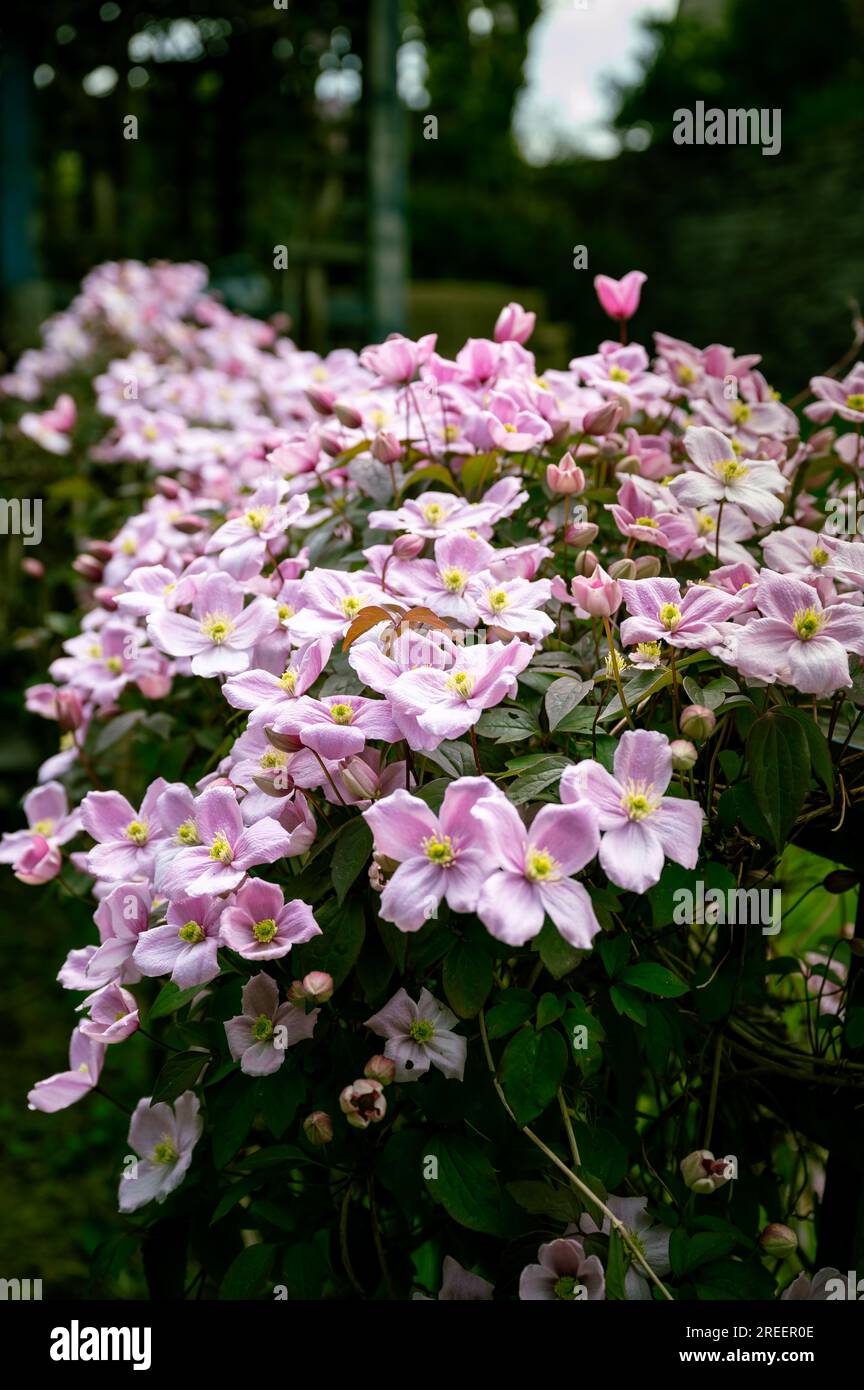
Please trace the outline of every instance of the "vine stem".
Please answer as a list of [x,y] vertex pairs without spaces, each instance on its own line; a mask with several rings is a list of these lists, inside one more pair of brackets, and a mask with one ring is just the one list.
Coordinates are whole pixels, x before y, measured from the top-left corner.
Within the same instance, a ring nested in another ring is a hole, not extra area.
[[611,1229],[616,1232],[634,1259],[642,1268],[646,1275],[668,1301],[674,1301],[673,1296],[647,1261],[625,1225],[576,1173],[571,1170],[529,1127],[521,1124],[513,1111],[499,1082],[487,1034],[484,1012],[481,1008],[479,1015],[480,1032],[485,1057],[494,1088],[506,1112],[526,1138],[542,1151],[551,1162],[562,1172],[589,1203],[600,1210],[609,1221]]
[[359,1282],[352,1266],[348,1246],[348,1221],[350,1202],[352,1191],[352,1183],[347,1182],[340,1210],[339,1231],[340,1253],[344,1270],[353,1287],[360,1297],[365,1299],[365,1292]]
[[703,1149],[710,1150],[718,1097],[723,1047],[723,1038],[722,1034],[717,1037],[713,1064],[710,1094],[704,1134]]
[[609,617],[603,616],[603,624],[609,650],[609,660],[623,712],[631,729],[635,727],[631,712],[624,695],[618,663],[618,657],[615,650]]
[[574,1165],[577,1168],[581,1167],[581,1160],[576,1139],[567,1105],[561,1087],[559,1087],[557,1093],[558,1100]]
[[485,775],[483,769],[480,758],[476,730],[476,728],[473,724],[470,729],[470,737],[477,774],[481,776]]

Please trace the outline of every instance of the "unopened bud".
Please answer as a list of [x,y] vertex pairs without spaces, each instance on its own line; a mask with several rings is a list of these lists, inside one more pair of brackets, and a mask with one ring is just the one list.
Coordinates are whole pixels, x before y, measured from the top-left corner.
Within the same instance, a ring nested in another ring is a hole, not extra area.
[[191,513],[187,513],[180,516],[172,521],[173,528],[183,534],[193,535],[207,529],[208,523],[201,517]]
[[636,579],[642,579],[655,578],[661,573],[661,561],[657,556],[649,555],[637,557],[635,562]]
[[295,787],[294,779],[288,774],[284,768],[276,768],[269,775],[257,774],[253,775],[253,781],[258,789],[267,795],[276,798],[283,798],[291,793]]
[[624,458],[614,466],[616,474],[623,474],[629,476],[639,476],[641,473],[641,467],[639,459],[636,456],[630,455]]
[[294,1003],[313,1002],[319,1004],[326,1003],[332,996],[334,988],[334,983],[331,975],[321,971],[313,971],[304,976],[302,980],[295,980],[290,987],[288,994],[289,1000]]
[[576,557],[574,569],[576,575],[586,578],[590,577],[594,572],[598,564],[597,556],[590,550],[585,549],[581,554]]
[[103,571],[103,566],[93,555],[83,554],[76,557],[71,566],[74,571],[89,582],[97,583],[102,579]]
[[582,428],[584,433],[596,436],[606,435],[615,431],[623,418],[624,412],[618,401],[609,401],[603,405],[587,412],[582,423]]
[[83,542],[80,548],[83,553],[87,553],[104,564],[112,559],[114,552],[114,547],[106,541],[90,539]]
[[392,1059],[380,1054],[372,1057],[364,1068],[364,1077],[370,1080],[377,1081],[386,1086],[394,1081],[396,1073],[396,1065]]
[[45,567],[43,563],[34,557],[24,557],[21,562],[21,571],[35,579],[40,579],[44,578],[45,572]]
[[380,431],[373,440],[370,449],[372,456],[380,463],[388,465],[397,461],[402,455],[402,447],[396,437],[390,432]]
[[307,1116],[303,1123],[303,1128],[307,1141],[314,1146],[322,1146],[332,1141],[334,1132],[332,1121],[325,1111],[314,1111]]
[[698,759],[698,750],[692,742],[684,739],[677,739],[670,742],[669,747],[672,758],[672,766],[675,771],[689,771],[694,766]]
[[393,556],[401,560],[409,560],[417,557],[423,549],[425,544],[425,537],[405,534],[401,536],[393,543],[392,550]]
[[368,764],[358,755],[349,759],[341,771],[341,778],[351,797],[356,800],[370,800],[374,798],[379,790],[380,782],[378,776]]
[[266,726],[265,735],[273,747],[282,752],[295,753],[299,751],[303,745],[298,735],[291,733],[279,733],[273,726]]
[[793,1254],[798,1248],[798,1239],[796,1235],[788,1226],[778,1223],[771,1223],[764,1228],[759,1237],[759,1246],[764,1254],[781,1259]]
[[65,733],[74,731],[82,725],[84,717],[82,702],[78,694],[69,687],[58,691],[55,698],[55,704],[57,715],[57,720],[60,730]]
[[860,875],[854,871],[845,869],[840,869],[829,872],[822,882],[822,886],[829,892],[835,895],[840,895],[852,891],[858,884],[860,880]]
[[155,488],[161,495],[170,500],[176,500],[180,495],[181,489],[175,480],[165,475],[160,475],[155,481]]
[[682,734],[691,739],[701,741],[710,737],[716,726],[716,717],[713,711],[706,706],[698,705],[689,705],[682,710],[679,722],[679,727]]
[[333,403],[333,412],[339,421],[345,428],[352,429],[359,428],[362,424],[362,415],[352,406],[343,402],[337,401]]
[[94,598],[99,605],[105,610],[109,612],[117,610],[116,595],[118,591],[106,586],[98,586],[94,592]]
[[569,451],[563,455],[558,464],[548,464],[546,471],[546,479],[548,487],[555,493],[568,496],[582,492],[587,484],[582,468],[578,466]]
[[315,412],[320,415],[326,417],[333,413],[333,398],[332,394],[319,388],[306,388],[305,393],[307,399]]
[[636,572],[636,566],[634,561],[629,558],[623,558],[614,562],[609,566],[608,571],[609,576],[615,580],[631,580],[635,578]]
[[589,546],[596,538],[599,532],[599,528],[596,524],[588,522],[575,522],[567,528],[565,539],[568,545],[581,548]]
[[344,446],[342,440],[336,435],[328,431],[322,430],[319,435],[319,441],[323,452],[330,458],[336,458],[343,452]]

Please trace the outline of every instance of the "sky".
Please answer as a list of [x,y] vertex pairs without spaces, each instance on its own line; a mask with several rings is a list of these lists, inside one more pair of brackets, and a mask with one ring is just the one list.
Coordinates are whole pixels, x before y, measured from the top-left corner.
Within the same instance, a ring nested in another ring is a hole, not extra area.
[[613,157],[620,149],[619,139],[607,127],[616,102],[609,89],[610,79],[630,81],[639,74],[639,56],[650,50],[651,39],[642,32],[642,21],[652,17],[667,19],[675,14],[679,0],[545,0],[544,12],[532,28],[525,70],[526,86],[520,96],[514,116],[514,128],[524,155],[533,162],[544,163],[564,144],[600,158]]

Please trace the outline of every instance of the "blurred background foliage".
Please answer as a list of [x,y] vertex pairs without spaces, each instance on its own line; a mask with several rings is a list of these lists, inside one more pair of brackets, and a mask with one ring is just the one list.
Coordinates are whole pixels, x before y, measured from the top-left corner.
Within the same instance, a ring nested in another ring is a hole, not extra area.
[[[500,304],[514,296],[541,315],[534,345],[541,365],[562,365],[608,332],[591,290],[593,275],[642,268],[650,277],[634,336],[648,339],[649,325],[703,345],[714,340],[763,353],[769,380],[789,394],[842,355],[850,340],[851,301],[864,298],[862,150],[864,146],[864,0],[682,0],[674,20],[652,24],[654,47],[638,82],[617,94],[618,156],[601,160],[558,147],[544,164],[527,162],[511,125],[539,0],[275,0],[210,0],[200,14],[178,0],[41,0],[0,20],[0,350],[7,360],[37,339],[40,320],[70,301],[82,276],[98,261],[131,257],[203,261],[229,305],[256,315],[284,314],[301,346],[363,345],[392,329],[439,332],[443,352],[490,331]],[[51,1118],[23,1109],[29,1084],[66,1065],[68,1011],[54,977],[65,952],[90,937],[90,909],[56,883],[36,894],[4,874],[0,942],[0,1132],[5,1155],[0,1212],[0,1275],[45,1278],[46,1295],[143,1292],[142,1274],[117,1232],[114,1175],[125,1147],[126,1117],[103,1097]],[[23,576],[20,539],[0,537],[0,636],[5,677],[0,695],[0,816],[7,829],[20,824],[19,802],[39,762],[55,750],[56,726],[23,713],[20,691],[45,673],[84,594],[68,564],[84,535],[109,535],[142,493],[137,470],[54,458],[8,432],[0,437],[3,494],[44,498],[43,579]],[[672,142],[674,112],[702,100],[707,106],[780,108],[783,151],[773,159],[750,147],[679,147]],[[855,915],[852,894],[824,921],[798,909],[783,949],[819,948]],[[134,1104],[153,1069],[145,1038],[134,1039],[120,1082],[123,1103]],[[97,440],[102,429],[83,381],[69,384],[83,412],[78,438]],[[811,882],[813,866],[791,856],[784,885],[791,904]],[[0,423],[18,418],[20,404],[0,401]],[[287,270],[274,269],[275,247],[287,248]],[[587,247],[588,269],[573,268],[578,246]],[[138,119],[138,139],[123,138],[129,116]]]

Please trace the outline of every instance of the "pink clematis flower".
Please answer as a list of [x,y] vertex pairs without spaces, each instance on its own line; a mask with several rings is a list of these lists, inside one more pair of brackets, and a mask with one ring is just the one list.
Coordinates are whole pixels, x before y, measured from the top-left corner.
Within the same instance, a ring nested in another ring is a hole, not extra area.
[[405,931],[418,931],[434,913],[443,897],[455,912],[472,913],[491,864],[486,829],[472,818],[471,809],[493,787],[486,777],[463,777],[448,785],[437,817],[424,801],[400,788],[362,812],[373,833],[376,853],[398,862],[399,866],[382,893],[380,916]]
[[641,296],[641,289],[647,278],[646,273],[635,270],[627,273],[620,281],[604,275],[596,275],[594,285],[601,307],[610,318],[620,321],[631,319],[638,309]]
[[467,1053],[467,1040],[451,1031],[459,1021],[454,1013],[434,999],[424,987],[416,1004],[403,988],[377,1013],[365,1021],[365,1025],[378,1035],[387,1039],[383,1055],[396,1063],[395,1081],[402,1082],[416,1080],[434,1065],[448,1079],[462,1080]]
[[621,622],[621,641],[626,646],[661,640],[676,648],[692,648],[709,647],[719,640],[718,625],[738,609],[738,597],[708,586],[696,585],[688,589],[683,597],[676,579],[619,580],[630,617]]
[[264,817],[248,828],[244,827],[242,814],[233,791],[228,787],[216,785],[205,790],[197,802],[196,827],[200,843],[180,849],[165,873],[164,888],[169,895],[181,894],[190,896],[230,892],[239,886],[249,868],[262,863],[272,863],[287,854],[290,847],[290,836],[274,818]]
[[499,313],[494,330],[494,338],[497,343],[512,341],[523,345],[534,331],[536,320],[536,313],[526,310],[518,302],[509,302]]
[[[437,1301],[492,1301],[495,1287],[487,1280],[466,1270],[458,1261],[448,1255],[443,1260],[441,1286],[437,1296]],[[433,1301],[429,1296],[421,1293],[414,1293],[411,1301]]]
[[522,945],[540,932],[547,913],[566,942],[579,949],[589,949],[594,935],[600,930],[587,890],[570,876],[582,869],[596,855],[600,841],[597,823],[590,806],[543,806],[527,830],[513,804],[496,788],[476,804],[472,815],[487,827],[497,869],[487,877],[478,900],[476,913],[493,936],[512,945]]
[[207,541],[206,554],[222,554],[222,568],[238,578],[245,579],[257,573],[267,556],[269,549],[283,538],[286,530],[308,511],[309,504],[308,495],[302,494],[294,497],[284,506],[280,500],[286,486],[283,482],[272,479],[261,484],[249,498],[244,500],[244,510],[221,525]]
[[395,742],[400,735],[387,702],[354,695],[347,696],[329,695],[317,700],[305,695],[284,708],[273,726],[278,734],[295,734],[303,744],[325,759],[338,760],[363,752],[367,738]]
[[551,582],[547,579],[532,581],[521,578],[497,579],[488,571],[479,575],[471,582],[470,591],[481,619],[489,626],[513,634],[524,635],[531,641],[539,643],[554,630],[554,621],[540,609],[551,598]]
[[673,479],[669,486],[677,501],[686,505],[701,508],[723,502],[735,503],[758,525],[776,524],[784,513],[782,496],[788,487],[787,481],[775,463],[769,461],[743,460],[737,457],[731,441],[717,429],[706,427],[690,427],[685,433],[684,444],[693,467]]
[[525,1301],[599,1301],[605,1299],[605,1277],[602,1264],[597,1256],[586,1256],[582,1243],[572,1238],[561,1238],[540,1246],[538,1253],[539,1263],[527,1266],[521,1273],[519,1287],[519,1299]]
[[842,381],[820,375],[810,381],[811,390],[817,398],[816,402],[805,408],[805,414],[818,423],[824,423],[836,413],[843,420],[858,424],[864,421],[864,363],[858,361]]
[[435,348],[438,334],[425,335],[415,342],[395,333],[383,343],[365,348],[360,355],[361,365],[377,375],[384,384],[391,385],[404,385],[412,381],[421,365],[427,362]]
[[286,1049],[312,1037],[320,1009],[315,1009],[308,1013],[302,1008],[287,1002],[280,1005],[277,984],[271,976],[262,972],[247,981],[242,992],[242,1013],[224,1024],[231,1056],[240,1061],[242,1073],[259,1077],[275,1072],[284,1062]]
[[252,711],[250,722],[272,724],[283,708],[304,694],[316,681],[330,658],[333,644],[329,637],[319,637],[300,647],[279,676],[263,669],[249,670],[226,681],[221,690],[228,703],[235,708]]
[[763,569],[759,578],[756,603],[762,616],[736,630],[736,639],[730,659],[742,674],[767,681],[779,680],[794,687],[802,693],[822,696],[852,685],[849,669],[848,651],[864,657],[864,610],[843,602],[824,607],[815,589],[800,579]]
[[111,983],[95,991],[84,999],[78,1007],[78,1012],[88,1008],[91,1014],[79,1024],[80,1031],[86,1036],[104,1044],[119,1043],[128,1038],[139,1027],[139,1012],[134,996],[116,983]]
[[[605,1203],[638,1244],[647,1261],[657,1275],[662,1276],[670,1272],[669,1249],[671,1230],[661,1225],[655,1225],[647,1211],[648,1197],[620,1197],[608,1195]],[[630,1264],[625,1275],[625,1291],[629,1301],[650,1301],[652,1296],[648,1282],[638,1265]],[[610,1217],[604,1216],[602,1226],[598,1226],[591,1214],[584,1211],[579,1220],[578,1230],[589,1235],[601,1232],[608,1235],[610,1231]],[[577,1227],[571,1227],[565,1234],[576,1233]]]
[[183,1181],[190,1165],[195,1147],[203,1131],[203,1120],[200,1114],[200,1103],[193,1091],[186,1091],[174,1101],[173,1108],[163,1101],[152,1106],[148,1097],[139,1101],[132,1116],[127,1143],[139,1157],[138,1162],[124,1171],[119,1188],[119,1211],[126,1213],[133,1212],[153,1200],[161,1204]]
[[149,929],[152,894],[148,885],[139,883],[122,883],[113,888],[101,902],[94,915],[96,923],[99,927],[101,944],[92,953],[86,967],[89,986],[116,981],[122,984],[135,983],[140,979],[140,973],[132,958],[140,935]]
[[157,801],[167,784],[163,778],[158,778],[149,787],[138,811],[117,791],[94,791],[87,794],[81,806],[83,828],[99,843],[87,855],[88,870],[98,878],[116,881],[152,879],[156,854],[165,835],[157,810]]
[[164,609],[151,612],[147,620],[148,630],[155,644],[162,650],[174,656],[191,657],[192,673],[201,676],[232,674],[246,670],[250,664],[249,650],[276,626],[275,608],[271,601],[261,597],[256,598],[244,609],[243,589],[226,574],[213,573],[203,582],[193,601],[193,617]]
[[278,886],[257,878],[248,880],[239,890],[232,904],[224,909],[221,916],[221,942],[245,958],[253,960],[275,959],[286,955],[294,945],[301,944],[322,933],[309,906],[298,899],[286,903]]
[[37,884],[54,877],[60,871],[62,860],[59,848],[78,833],[82,826],[80,810],[69,812],[66,791],[60,782],[50,781],[28,792],[23,801],[23,808],[29,829],[5,833],[0,842],[0,864],[12,864],[16,874],[23,882]]
[[27,1098],[29,1109],[52,1113],[66,1108],[80,1099],[97,1085],[104,1060],[105,1046],[82,1032],[79,1025],[71,1035],[69,1054],[70,1067],[67,1071],[54,1074],[37,1082],[29,1092]]
[[60,849],[38,833],[28,837],[28,842],[18,855],[13,864],[13,872],[20,881],[31,886],[38,886],[53,879],[60,873],[62,866],[62,855]]
[[663,795],[672,777],[672,756],[667,737],[656,731],[636,730],[623,733],[614,755],[614,776],[594,760],[586,760],[564,771],[559,789],[563,803],[591,806],[603,835],[598,859],[609,879],[618,886],[642,894],[659,880],[666,858],[692,870],[696,866],[702,831],[702,811],[697,802]]
[[165,925],[152,928],[138,938],[133,959],[142,974],[149,977],[168,975],[181,990],[205,984],[217,976],[220,968],[218,962],[219,926],[222,904],[209,897],[181,897],[169,904]]
[[534,647],[519,641],[472,646],[464,649],[457,658],[452,668],[446,671],[431,669],[404,672],[393,684],[388,696],[398,720],[402,714],[414,717],[422,737],[408,740],[414,748],[435,748],[444,738],[457,738],[478,722],[483,711],[515,693],[518,674],[526,668],[534,653]]

